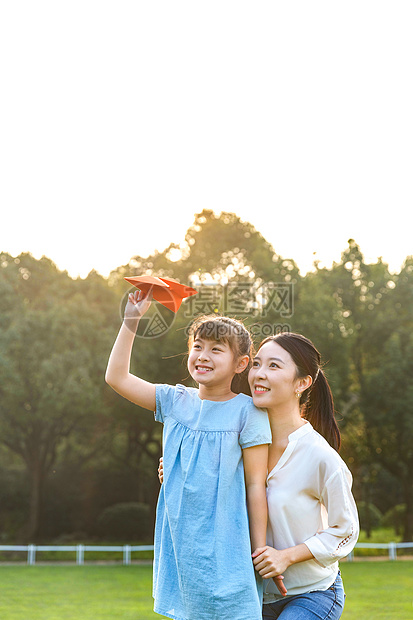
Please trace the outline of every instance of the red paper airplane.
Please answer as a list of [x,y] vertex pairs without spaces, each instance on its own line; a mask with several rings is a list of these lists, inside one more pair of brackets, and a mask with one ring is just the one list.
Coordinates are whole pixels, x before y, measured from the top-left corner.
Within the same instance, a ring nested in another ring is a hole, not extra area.
[[146,294],[151,288],[153,298],[166,307],[176,313],[180,306],[183,299],[191,296],[197,294],[196,290],[190,287],[183,285],[172,279],[163,278],[151,276],[134,276],[123,278]]

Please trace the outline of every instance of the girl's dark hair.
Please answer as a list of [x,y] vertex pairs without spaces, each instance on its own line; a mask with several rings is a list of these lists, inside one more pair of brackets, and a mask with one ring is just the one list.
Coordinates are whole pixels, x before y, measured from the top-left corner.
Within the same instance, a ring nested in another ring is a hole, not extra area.
[[322,435],[335,450],[339,451],[341,441],[338,427],[335,419],[333,398],[331,390],[325,375],[321,367],[321,356],[313,343],[302,335],[290,332],[285,332],[267,338],[260,343],[259,348],[269,341],[274,341],[290,354],[297,368],[297,378],[302,378],[310,375],[312,379],[312,385],[303,392],[300,400],[302,417],[309,421],[316,431]]
[[235,374],[232,380],[231,389],[234,393],[243,393],[250,396],[251,392],[248,381],[248,375],[251,364],[251,360],[253,349],[252,340],[249,332],[243,324],[238,320],[214,314],[215,315],[204,315],[199,317],[191,324],[189,332],[188,347],[190,350],[195,339],[199,338],[227,343],[231,349],[235,357],[238,358],[245,355],[249,355],[249,361],[247,367],[243,372]]

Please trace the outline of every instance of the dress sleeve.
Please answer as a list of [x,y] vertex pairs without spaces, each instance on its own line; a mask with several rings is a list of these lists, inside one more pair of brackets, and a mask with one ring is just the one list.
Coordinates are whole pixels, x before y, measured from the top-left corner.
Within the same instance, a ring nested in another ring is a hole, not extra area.
[[156,406],[154,414],[156,421],[163,423],[171,410],[176,396],[177,390],[180,386],[174,386],[166,384],[155,384],[156,392]]
[[270,444],[272,440],[272,436],[267,411],[256,407],[251,403],[247,408],[247,413],[244,420],[243,426],[240,433],[239,442],[242,449],[255,446],[255,445]]
[[305,543],[319,564],[323,567],[327,567],[347,556],[353,549],[357,541],[359,533],[359,522],[357,508],[351,490],[352,478],[351,474],[347,468],[341,467],[329,477],[321,494],[321,502],[327,514],[327,528],[318,532],[317,534],[305,541]]

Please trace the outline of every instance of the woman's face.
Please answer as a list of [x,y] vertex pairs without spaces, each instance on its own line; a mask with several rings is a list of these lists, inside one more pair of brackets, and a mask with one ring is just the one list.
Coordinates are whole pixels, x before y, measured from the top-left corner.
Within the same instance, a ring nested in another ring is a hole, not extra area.
[[253,360],[251,369],[249,373],[249,382],[254,403],[257,407],[270,409],[276,406],[292,401],[297,400],[295,392],[299,387],[300,381],[297,377],[297,369],[290,354],[274,341],[269,341],[262,346]]

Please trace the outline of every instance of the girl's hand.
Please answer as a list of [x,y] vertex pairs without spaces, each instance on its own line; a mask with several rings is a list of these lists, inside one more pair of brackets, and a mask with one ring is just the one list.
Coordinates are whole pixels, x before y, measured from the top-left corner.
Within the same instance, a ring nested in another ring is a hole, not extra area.
[[128,301],[125,308],[124,317],[126,319],[138,319],[142,317],[147,311],[151,305],[152,297],[152,292],[150,289],[145,297],[143,292],[137,289],[134,293],[129,293],[128,297]]
[[283,591],[280,589],[279,578],[290,565],[285,553],[268,546],[260,548],[256,549],[252,555],[255,568],[264,579],[273,578],[282,595]]
[[266,547],[256,549],[252,555],[253,561],[255,568],[263,578],[272,578],[279,591],[282,596],[287,596],[287,590],[283,582],[284,576],[281,574],[274,575],[270,574],[267,574],[265,569],[262,565],[267,563],[268,558],[269,554],[265,555],[269,550],[276,551],[276,550],[270,547],[266,546]]
[[163,458],[162,456],[159,460],[158,475],[159,480],[162,485],[163,481]]

